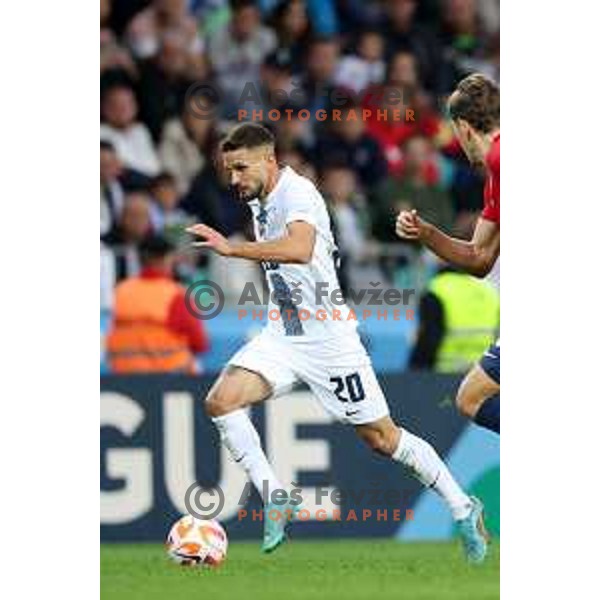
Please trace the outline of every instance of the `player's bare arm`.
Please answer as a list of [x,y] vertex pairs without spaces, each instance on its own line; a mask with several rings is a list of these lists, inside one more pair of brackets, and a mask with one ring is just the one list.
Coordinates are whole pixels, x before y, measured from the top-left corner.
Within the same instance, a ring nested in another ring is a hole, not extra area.
[[404,239],[420,241],[441,258],[475,276],[484,277],[491,271],[499,255],[500,249],[500,230],[499,225],[482,217],[478,220],[472,240],[466,241],[451,237],[430,223],[418,216],[417,211],[413,209],[399,213],[396,223],[396,232],[398,236]]
[[255,261],[267,261],[281,263],[290,263],[307,264],[311,261],[315,243],[315,226],[302,221],[294,221],[287,226],[287,235],[277,240],[254,242],[231,242],[216,230],[204,224],[197,224],[189,227],[187,231],[203,239],[203,241],[195,242],[193,246],[210,248],[222,256],[243,258]]

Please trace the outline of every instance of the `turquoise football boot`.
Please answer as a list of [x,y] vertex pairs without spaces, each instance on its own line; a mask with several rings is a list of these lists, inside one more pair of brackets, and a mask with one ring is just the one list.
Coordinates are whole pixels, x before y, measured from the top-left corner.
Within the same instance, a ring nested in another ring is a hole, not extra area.
[[483,504],[477,497],[471,497],[473,504],[471,511],[467,517],[457,522],[458,531],[460,536],[467,561],[474,564],[479,564],[483,562],[486,556],[489,536],[485,528],[483,514]]
[[293,506],[290,502],[289,498],[287,503],[283,505],[268,503],[264,509],[264,526],[263,543],[261,548],[261,552],[268,553],[272,552],[284,542],[287,538],[291,522],[300,509],[299,505]]

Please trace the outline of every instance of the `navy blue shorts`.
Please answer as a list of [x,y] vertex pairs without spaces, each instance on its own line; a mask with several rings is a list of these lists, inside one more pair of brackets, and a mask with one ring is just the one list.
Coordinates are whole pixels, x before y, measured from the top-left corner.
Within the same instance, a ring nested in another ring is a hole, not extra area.
[[480,366],[489,377],[499,385],[500,385],[500,344],[492,344],[480,359]]

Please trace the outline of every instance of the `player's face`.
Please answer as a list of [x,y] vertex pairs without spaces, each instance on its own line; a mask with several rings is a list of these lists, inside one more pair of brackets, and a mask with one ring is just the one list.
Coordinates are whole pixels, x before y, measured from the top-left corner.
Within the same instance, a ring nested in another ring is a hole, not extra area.
[[467,122],[461,119],[451,121],[454,132],[458,139],[462,148],[470,163],[479,168],[485,168],[485,158],[481,150],[482,146],[477,133]]
[[228,182],[240,200],[247,202],[255,198],[262,198],[266,195],[265,191],[270,169],[276,163],[272,148],[266,147],[250,148],[244,148],[224,153],[223,157],[225,170]]

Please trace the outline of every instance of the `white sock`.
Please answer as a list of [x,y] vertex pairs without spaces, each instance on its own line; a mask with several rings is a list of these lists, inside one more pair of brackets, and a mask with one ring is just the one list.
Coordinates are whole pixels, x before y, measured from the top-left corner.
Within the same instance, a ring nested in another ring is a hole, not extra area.
[[[245,471],[265,502],[267,502],[272,492],[277,489],[285,489],[276,476],[268,462],[262,449],[259,436],[245,410],[238,410],[212,419],[220,434],[223,444],[227,447],[235,461],[240,464]],[[265,497],[265,485],[266,481],[267,493]]]
[[443,498],[448,505],[455,520],[464,519],[468,514],[472,505],[470,498],[466,495],[457,483],[446,466],[432,446],[424,440],[410,433],[405,429],[401,429],[399,445],[392,455],[393,460],[401,463],[424,485],[433,489]]

